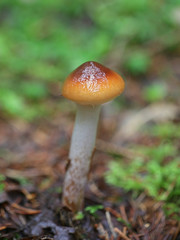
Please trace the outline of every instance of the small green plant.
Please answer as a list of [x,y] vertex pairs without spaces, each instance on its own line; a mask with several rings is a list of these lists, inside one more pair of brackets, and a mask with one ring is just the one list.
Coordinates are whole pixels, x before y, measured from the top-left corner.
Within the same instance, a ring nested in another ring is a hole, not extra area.
[[[20,235],[16,233],[15,236],[13,236],[12,240],[17,240],[21,239],[21,236]],[[1,240],[8,240],[9,238],[2,237]],[[0,238],[2,236],[0,232]]]
[[177,138],[180,138],[180,125],[176,125],[170,122],[166,122],[166,123],[157,124],[153,126],[149,127],[151,128],[146,129],[148,135],[149,134],[153,136],[159,137],[163,139],[170,140]]
[[0,174],[0,192],[4,191],[4,187],[5,187],[4,183],[5,177],[4,175]]
[[78,211],[74,217],[75,220],[82,220],[84,217],[84,213],[80,211],[79,212]]
[[146,73],[148,68],[149,68],[151,61],[151,60],[147,53],[139,51],[132,53],[131,54],[126,60],[124,65],[126,69],[131,73],[135,75],[143,74]]
[[86,211],[93,215],[99,210],[103,209],[103,206],[101,205],[95,205],[91,206],[88,206],[85,208],[85,212]]
[[23,176],[19,176],[14,179],[17,180],[21,186],[24,186],[29,184],[30,182],[30,180]]
[[[97,217],[96,211],[97,213],[97,211],[102,209],[105,208],[101,205],[91,205],[93,206],[88,206],[83,210],[86,212],[87,212],[92,215],[92,216]],[[84,212],[81,211],[77,212],[77,213],[74,218],[76,220],[82,220],[84,218],[85,214]]]
[[142,146],[137,148],[146,156],[147,156],[148,160],[141,158],[135,158],[131,161],[127,163],[123,161],[114,161],[110,163],[109,167],[109,171],[106,175],[106,181],[110,184],[123,188],[128,191],[132,191],[137,194],[144,191],[150,196],[159,201],[163,201],[167,209],[169,205],[176,204],[174,211],[180,210],[180,200],[178,196],[180,196],[180,159],[178,156],[178,150],[173,144],[168,142],[157,147],[150,147]]
[[25,108],[22,97],[20,96],[15,92],[14,93],[11,89],[3,88],[3,86],[0,90],[0,108],[4,111],[5,111],[9,114],[13,115],[20,114],[24,111]]
[[117,221],[118,221],[124,224],[125,225],[130,228],[132,227],[130,223],[125,221],[125,220],[119,217],[118,216]]
[[143,92],[144,99],[149,102],[155,102],[161,100],[162,100],[166,97],[167,93],[167,91],[166,86],[162,83],[156,83],[152,84],[146,87]]

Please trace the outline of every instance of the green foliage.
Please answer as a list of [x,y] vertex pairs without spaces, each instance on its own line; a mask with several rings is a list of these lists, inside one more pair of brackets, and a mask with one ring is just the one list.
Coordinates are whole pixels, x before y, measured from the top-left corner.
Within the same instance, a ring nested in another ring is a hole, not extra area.
[[161,138],[166,138],[164,139],[171,140],[176,138],[180,138],[180,125],[177,125],[170,122],[165,122],[167,123],[163,123],[155,125],[152,127],[148,129],[147,128],[147,133],[153,135],[153,136],[157,136]]
[[149,102],[153,102],[157,101],[162,100],[166,97],[167,93],[167,90],[165,85],[161,83],[155,83],[153,84],[148,86],[144,89],[143,93],[144,99],[148,101]]
[[93,215],[94,214],[99,210],[103,209],[103,206],[101,205],[91,205],[93,206],[88,206],[85,208],[85,212],[86,211]]
[[[15,233],[12,239],[13,240],[20,240],[21,238],[21,236],[20,235],[16,233],[16,235]],[[8,240],[10,238],[5,238],[3,237],[0,239],[4,240]],[[0,232],[0,238],[2,236]]]
[[24,186],[29,184],[30,182],[30,180],[25,177],[21,176],[15,178],[19,183],[21,186]]
[[74,217],[75,220],[82,220],[84,217],[84,213],[80,211],[79,212],[78,211]]
[[37,112],[39,117],[44,115],[47,111],[44,105],[39,103],[37,103],[33,105],[27,105],[27,104],[23,96],[24,95],[26,95],[26,98],[33,98],[34,100],[39,98],[45,95],[45,91],[42,89],[41,91],[37,92],[38,91],[32,93],[32,91],[30,89],[26,91],[25,91],[21,94],[18,93],[18,91],[14,91],[11,89],[5,88],[1,87],[3,88],[0,88],[0,109],[7,114],[9,114],[12,116],[17,116],[17,115],[22,118],[29,120],[34,119],[34,117],[37,117]]
[[[0,25],[0,109],[7,114],[14,116],[22,117],[30,120],[38,116],[49,113],[52,108],[52,104],[44,104],[44,101],[50,98],[50,90],[51,84],[62,81],[70,71],[85,61],[92,60],[103,62],[110,54],[111,52],[118,53],[116,59],[117,65],[123,62],[128,71],[135,75],[146,73],[151,63],[150,54],[151,49],[147,48],[148,44],[152,46],[159,45],[163,48],[170,47],[174,52],[176,49],[175,44],[179,38],[178,31],[179,26],[174,17],[174,12],[180,4],[178,0],[161,2],[148,0],[137,0],[131,1],[127,0],[97,1],[77,0],[79,1],[67,0],[55,0],[51,1],[47,0],[32,1],[14,0],[0,0],[0,15],[1,13]],[[121,46],[126,46],[123,50],[123,57],[121,54]]]
[[23,82],[21,85],[21,90],[23,95],[28,98],[34,100],[42,99],[46,97],[48,93],[47,90],[46,86],[42,83],[38,82],[30,82],[32,83],[27,82]]
[[4,186],[5,188],[4,182],[5,178],[4,175],[0,174],[0,192],[4,191]]
[[117,220],[118,221],[122,223],[128,227],[128,228],[132,228],[132,225],[131,224],[127,222],[123,219],[120,217],[118,217]]
[[1,88],[0,91],[0,105],[2,108],[4,110],[9,113],[13,115],[20,114],[23,112],[25,106],[24,105],[22,97],[20,96],[15,92],[9,89],[3,88]]
[[[88,206],[83,210],[86,212],[87,212],[95,217],[97,217],[96,213],[99,209],[100,210],[104,208],[102,205],[91,205],[93,206]],[[77,220],[82,220],[84,218],[85,214],[82,212],[80,211],[75,215],[74,219]]]
[[178,156],[178,149],[170,142],[168,142],[155,147],[150,147],[142,146],[137,148],[145,157],[146,155],[149,160],[135,157],[131,162],[115,161],[111,162],[109,166],[109,171],[106,175],[106,181],[110,184],[123,188],[128,191],[133,191],[133,193],[139,193],[145,191],[148,195],[152,197],[158,201],[164,201],[167,209],[174,204],[174,212],[178,209],[179,212],[180,208],[180,198],[179,200],[180,192],[180,159]]
[[151,60],[149,56],[144,52],[142,52],[138,51],[138,52],[131,53],[129,57],[126,59],[125,64],[125,68],[131,73],[135,75],[141,74],[145,74],[147,71],[149,67]]

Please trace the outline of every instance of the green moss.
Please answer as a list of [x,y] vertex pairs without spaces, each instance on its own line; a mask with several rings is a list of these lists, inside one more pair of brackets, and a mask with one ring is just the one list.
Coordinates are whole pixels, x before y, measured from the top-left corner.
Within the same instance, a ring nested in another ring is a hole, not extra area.
[[127,162],[121,160],[117,161],[112,161],[109,165],[109,170],[106,175],[106,181],[110,184],[119,187],[123,188],[128,191],[133,191],[133,193],[137,193],[144,192],[158,201],[164,201],[166,210],[170,206],[174,206],[174,212],[178,213],[180,209],[180,202],[179,198],[180,192],[180,176],[179,172],[180,166],[180,159],[178,156],[178,149],[171,143],[167,143],[154,147],[138,146],[138,150],[148,159],[138,158],[136,157],[131,161],[127,163]]

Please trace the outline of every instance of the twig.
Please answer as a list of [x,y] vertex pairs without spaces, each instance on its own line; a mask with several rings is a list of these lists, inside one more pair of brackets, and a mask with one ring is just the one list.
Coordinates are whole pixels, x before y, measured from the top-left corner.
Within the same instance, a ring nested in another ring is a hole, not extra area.
[[106,240],[110,240],[107,232],[104,228],[102,224],[100,222],[99,224],[95,224],[95,228],[97,229],[99,236],[99,238]]
[[115,210],[109,207],[104,208],[107,209],[105,210],[111,213],[111,214],[117,218],[122,218],[121,214]]
[[104,193],[99,190],[96,184],[92,182],[93,183],[90,183],[89,187],[90,185],[90,189],[92,192],[94,194],[98,197],[100,198],[105,197]]
[[120,229],[116,228],[114,228],[114,231],[119,234],[119,236],[125,240],[132,240],[126,236]]
[[173,237],[173,240],[175,240],[180,232],[180,223],[179,221],[177,229]]
[[111,232],[114,238],[116,238],[116,234],[114,230],[111,218],[110,214],[107,210],[106,212],[105,215],[106,213],[106,218]]
[[137,111],[130,116],[127,116],[121,124],[120,128],[117,131],[112,140],[115,142],[119,142],[119,139],[123,139],[123,141],[127,140],[135,136],[140,128],[144,125],[151,121],[162,122],[162,121],[174,119],[179,113],[179,106],[169,103],[156,103],[148,106],[139,111]]
[[99,151],[107,152],[112,154],[112,153],[123,156],[129,159],[134,159],[134,157],[145,157],[144,155],[131,150],[128,150],[127,148],[120,146],[116,144],[111,143],[98,139],[97,138],[96,145],[96,149],[101,150]]
[[120,212],[123,219],[126,223],[129,223],[127,215],[125,209],[124,205],[121,205],[120,208]]
[[123,227],[123,234],[126,235],[127,231],[127,227]]

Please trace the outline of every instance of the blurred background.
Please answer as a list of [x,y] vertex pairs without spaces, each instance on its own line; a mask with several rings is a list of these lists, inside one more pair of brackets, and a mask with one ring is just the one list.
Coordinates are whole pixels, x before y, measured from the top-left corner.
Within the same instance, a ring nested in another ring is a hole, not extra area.
[[[84,62],[91,60],[104,64],[122,74],[127,82],[125,92],[122,98],[117,101],[133,106],[143,106],[140,104],[162,100],[166,97],[177,100],[179,93],[177,86],[180,72],[180,1],[176,0],[157,1],[153,0],[115,0],[109,1],[65,0],[0,0],[0,107],[1,115],[5,117],[21,118],[30,121],[41,117],[50,116],[56,111],[61,111],[60,90],[61,83],[70,72]],[[172,86],[174,90],[172,95]]]
[[[30,181],[39,189],[44,189],[49,187],[60,179],[60,187],[65,173],[65,168],[73,126],[75,114],[75,105],[61,96],[61,87],[64,80],[69,73],[83,63],[91,60],[99,62],[121,74],[125,80],[126,86],[124,93],[114,101],[106,104],[101,113],[100,126],[92,168],[92,174],[91,181],[105,191],[106,201],[113,201],[106,185],[100,184],[104,181],[109,184],[136,193],[135,197],[142,193],[146,196],[150,196],[156,211],[156,200],[161,208],[166,206],[166,212],[180,217],[180,176],[179,172],[180,152],[180,96],[180,0],[90,0],[0,0],[0,166],[0,192],[6,190],[3,182],[6,176],[18,179],[22,185]],[[122,197],[117,190],[116,197],[114,202]],[[156,215],[152,214],[152,220],[146,220],[152,223]],[[62,189],[58,188],[58,194]]]

